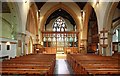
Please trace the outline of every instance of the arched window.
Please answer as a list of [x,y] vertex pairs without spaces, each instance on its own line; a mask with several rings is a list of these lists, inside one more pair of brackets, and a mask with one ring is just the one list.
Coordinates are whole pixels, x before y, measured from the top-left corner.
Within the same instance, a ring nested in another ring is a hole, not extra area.
[[113,42],[118,42],[118,31],[119,33],[118,29],[116,29],[112,32],[114,32],[113,38]]
[[62,17],[58,17],[53,24],[53,31],[60,32],[62,32],[67,31],[67,27],[65,21]]

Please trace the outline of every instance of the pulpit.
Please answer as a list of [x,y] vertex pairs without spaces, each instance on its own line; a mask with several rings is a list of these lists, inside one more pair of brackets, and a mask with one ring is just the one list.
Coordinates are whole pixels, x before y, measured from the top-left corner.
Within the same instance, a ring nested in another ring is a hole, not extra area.
[[35,53],[43,53],[44,51],[44,47],[40,44],[34,44],[34,49]]

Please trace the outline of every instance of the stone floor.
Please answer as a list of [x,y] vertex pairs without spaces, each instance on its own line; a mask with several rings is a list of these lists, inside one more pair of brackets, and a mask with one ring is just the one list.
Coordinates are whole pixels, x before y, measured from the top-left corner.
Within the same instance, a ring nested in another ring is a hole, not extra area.
[[54,73],[55,75],[56,76],[72,76],[73,74],[73,72],[71,68],[65,59],[58,59],[57,61],[56,59],[56,64]]

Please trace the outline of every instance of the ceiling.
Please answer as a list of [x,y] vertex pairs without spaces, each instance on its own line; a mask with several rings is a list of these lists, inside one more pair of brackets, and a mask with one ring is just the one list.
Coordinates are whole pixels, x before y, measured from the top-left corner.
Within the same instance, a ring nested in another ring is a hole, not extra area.
[[[87,2],[74,2],[80,7],[78,8],[83,9]],[[35,2],[39,10],[41,9],[41,7],[47,2]]]
[[46,2],[35,2],[38,8],[39,11],[41,8]]
[[[54,11],[48,18],[45,25],[49,24],[49,23],[51,20],[56,18],[60,16],[64,18],[69,20],[70,21],[72,25],[76,25],[76,24],[74,20],[69,13],[68,14],[65,10],[61,9],[57,9],[59,10]],[[78,8],[83,9],[87,2],[74,2],[80,7]],[[46,2],[35,2],[38,8],[39,11],[41,8]]]
[[120,3],[119,1],[117,8],[120,9]]
[[79,7],[82,11],[87,2],[76,2],[76,3]]
[[45,25],[49,24],[49,22],[53,19],[55,19],[60,16],[68,20],[69,20],[72,25],[76,25],[75,21],[74,20],[69,13],[68,14],[65,10],[61,9],[57,9],[59,10],[54,11],[48,18]]
[[2,2],[2,13],[10,13],[10,8],[8,6],[7,2]]

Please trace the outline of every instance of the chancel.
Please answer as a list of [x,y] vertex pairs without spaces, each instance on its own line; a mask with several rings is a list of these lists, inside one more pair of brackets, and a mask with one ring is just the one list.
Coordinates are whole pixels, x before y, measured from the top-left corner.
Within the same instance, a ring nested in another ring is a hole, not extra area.
[[22,76],[20,75],[30,76],[43,75],[41,76],[68,75],[79,76],[83,75],[104,76],[109,75],[111,76],[116,75],[120,75],[120,38],[120,0],[111,0],[107,1],[103,0],[88,0],[82,1],[68,0],[49,0],[45,1],[37,0],[1,0],[0,3],[0,65],[1,63],[0,70],[0,75],[15,75]]

